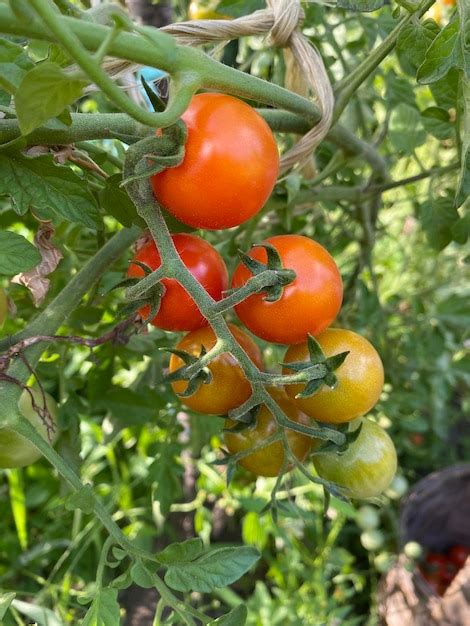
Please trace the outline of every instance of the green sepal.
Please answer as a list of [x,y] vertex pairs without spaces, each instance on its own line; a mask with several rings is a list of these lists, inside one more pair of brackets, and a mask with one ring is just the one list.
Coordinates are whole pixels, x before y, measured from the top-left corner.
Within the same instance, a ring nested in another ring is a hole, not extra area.
[[309,351],[310,359],[310,364],[314,364],[321,363],[325,362],[326,358],[324,353],[320,345],[314,337],[310,334],[308,334],[307,341],[307,346]]
[[324,382],[324,379],[312,379],[305,385],[304,389],[295,396],[296,399],[300,399],[307,398],[313,395],[320,389]]
[[339,368],[344,362],[350,351],[346,351],[341,353],[336,354],[330,357],[325,360],[325,364],[331,372]]
[[141,82],[144,89],[153,107],[154,111],[158,112],[162,112],[165,108],[165,104],[154,90],[150,86],[144,78],[145,77],[141,76]]

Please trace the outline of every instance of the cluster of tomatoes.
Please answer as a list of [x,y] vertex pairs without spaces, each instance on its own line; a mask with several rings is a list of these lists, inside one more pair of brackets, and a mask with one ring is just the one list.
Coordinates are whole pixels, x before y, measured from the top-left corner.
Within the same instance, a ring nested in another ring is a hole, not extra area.
[[448,551],[444,553],[429,551],[419,566],[419,571],[436,594],[443,595],[448,587],[459,571],[465,564],[467,559],[470,554],[470,547],[462,545],[454,545]]
[[[351,424],[351,428],[362,427],[359,435],[342,456],[327,452],[314,455],[314,464],[319,475],[340,485],[352,497],[365,498],[377,495],[387,488],[396,470],[396,451],[388,434],[374,422],[362,418],[378,401],[384,382],[383,366],[378,353],[366,339],[349,330],[330,327],[340,311],[343,293],[342,280],[334,259],[320,244],[303,235],[287,234],[271,237],[248,252],[231,277],[230,287],[235,290],[247,284],[256,268],[265,268],[269,260],[269,249],[275,250],[283,268],[295,272],[295,278],[273,299],[265,291],[254,293],[234,307],[238,320],[255,336],[265,341],[289,346],[284,358],[284,373],[291,374],[310,361],[308,335],[314,335],[326,359],[344,351],[349,354],[336,371],[336,384],[332,387],[324,384],[312,395],[305,397],[305,382],[270,391],[287,416],[294,422],[310,425],[312,420],[326,424]],[[172,215],[184,224],[198,229],[215,230],[238,226],[258,213],[271,194],[279,172],[279,157],[276,141],[268,125],[249,105],[231,96],[207,93],[194,96],[183,118],[188,132],[182,164],[152,176],[151,183],[156,200]],[[171,331],[189,331],[176,346],[168,370],[173,373],[185,365],[183,352],[196,358],[213,347],[217,338],[191,297],[176,280],[165,278],[161,281],[165,289],[158,312],[151,322],[154,326]],[[226,352],[214,358],[208,366],[211,377],[189,394],[187,379],[173,380],[171,385],[187,407],[199,413],[225,416],[248,400],[252,392],[250,382],[234,357]],[[223,259],[214,247],[194,233],[172,234],[175,249],[188,269],[215,301],[221,300],[229,286],[228,272]],[[277,431],[277,422],[267,407],[261,406],[252,425],[243,429],[227,418],[224,440],[230,454],[249,450]],[[279,474],[284,462],[284,446],[277,441],[243,457],[239,463],[257,475],[272,476]],[[154,271],[162,261],[152,240],[138,250],[128,271],[128,277],[144,277],[147,268]],[[264,369],[260,349],[247,332],[231,323],[229,327],[235,339],[258,368]],[[302,434],[288,429],[287,436],[292,453],[301,461],[322,443]],[[144,319],[150,315],[150,306],[144,306],[140,312]]]

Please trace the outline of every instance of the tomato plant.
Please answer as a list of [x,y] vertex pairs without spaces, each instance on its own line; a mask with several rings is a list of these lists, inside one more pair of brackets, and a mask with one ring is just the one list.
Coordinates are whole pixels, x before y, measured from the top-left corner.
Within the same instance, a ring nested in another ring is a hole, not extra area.
[[[12,430],[11,428],[5,427],[0,430],[0,468],[6,468],[23,467],[34,463],[41,458],[42,455],[36,447],[26,439]],[[33,406],[31,395],[39,408],[44,408],[44,400],[41,391],[36,388],[30,388],[29,391],[24,390],[19,399],[18,407],[22,415],[26,417],[41,435],[44,439],[48,440],[48,428]],[[44,392],[45,402],[52,424],[53,429],[51,443],[53,444],[57,438],[58,434],[57,427],[57,406],[55,400],[46,392]]]
[[8,313],[8,302],[7,297],[4,291],[0,288],[0,327],[3,325],[7,317]]
[[[232,433],[228,430],[235,427],[237,423],[229,419],[225,421],[224,443],[231,454],[236,454],[250,449],[258,445],[277,432],[278,428],[277,422],[269,409],[264,404],[256,414],[253,424],[240,431]],[[250,471],[257,476],[278,476],[284,463],[285,453],[281,441],[276,441],[242,458],[238,462],[241,466]],[[299,461],[304,461],[312,446],[312,439],[306,435],[287,429],[286,436],[290,449]],[[274,389],[273,396],[286,415],[294,422],[308,426],[311,420],[297,408],[284,393]],[[287,468],[292,469],[292,463]]]
[[197,228],[212,229],[224,229],[241,224],[257,213],[266,202],[274,186],[279,170],[279,160],[277,144],[269,127],[260,115],[247,104],[231,96],[221,94],[207,93],[194,96],[190,105],[182,117],[188,130],[184,159],[179,166],[167,169],[152,177],[152,185],[156,198],[166,210],[183,223]]
[[[285,388],[288,394],[298,405],[300,409],[316,420],[327,423],[340,423],[347,422],[363,415],[370,411],[377,402],[381,394],[384,382],[384,372],[382,362],[376,350],[365,338],[350,330],[335,328],[328,328],[316,338],[326,357],[330,357],[343,352],[349,352],[344,362],[335,372],[337,380],[336,385],[332,388],[324,384],[313,396],[294,399],[304,388],[303,384],[289,385]],[[308,361],[309,353],[307,343],[290,346],[284,358],[284,363]],[[284,368],[285,373],[289,372],[288,368]]]
[[[267,301],[263,293],[253,294],[235,307],[236,313],[243,324],[257,336],[267,341],[284,344],[294,344],[305,341],[308,333],[318,335],[335,319],[340,309],[343,291],[341,277],[333,259],[325,248],[310,238],[300,235],[279,235],[267,239],[265,243],[269,244],[275,248],[279,254],[284,268],[293,270],[296,275],[294,281],[285,287],[279,300],[272,302]],[[232,280],[232,288],[242,287],[253,274],[244,264],[240,263],[235,270]],[[250,251],[249,256],[258,261],[266,263],[267,255],[265,248],[257,247]]]
[[[214,415],[226,415],[230,410],[239,406],[248,399],[251,393],[251,385],[234,357],[228,353],[223,353],[215,358],[207,367],[211,375],[211,381],[201,385],[197,391],[190,396],[182,398],[182,402],[188,407],[197,412]],[[207,352],[216,344],[216,337],[211,328],[206,327],[193,331],[188,334],[177,344],[176,349],[198,357],[203,346]],[[251,338],[243,331],[234,325],[230,325],[230,331],[236,340],[258,368],[262,369],[262,360],[260,350]],[[183,359],[172,353],[168,371],[173,372],[184,365]],[[172,381],[172,388],[177,394],[185,391],[188,384],[186,380]]]
[[[336,483],[344,489],[345,494],[352,498],[363,499],[380,495],[387,488],[395,474],[397,467],[397,454],[393,443],[387,432],[374,422],[368,419],[361,418],[362,429],[356,440],[350,445],[345,453],[341,454],[327,452],[314,455],[313,462],[319,476]],[[353,424],[356,429],[358,424]]]
[[[224,261],[215,248],[201,238],[193,234],[182,233],[171,236],[176,249],[183,262],[197,280],[215,300],[220,300],[223,292],[227,288],[228,278],[227,271]],[[178,331],[196,329],[207,324],[207,320],[203,317],[194,301],[177,281],[169,278],[164,278],[161,282],[165,289],[157,315],[149,322],[153,325],[166,330]],[[150,241],[143,246],[136,254],[130,264],[128,272],[128,277],[141,277],[145,276],[145,270],[133,261],[138,261],[153,271],[159,267],[161,262],[158,250],[154,242]],[[150,312],[150,306],[141,307],[140,314],[145,320]]]

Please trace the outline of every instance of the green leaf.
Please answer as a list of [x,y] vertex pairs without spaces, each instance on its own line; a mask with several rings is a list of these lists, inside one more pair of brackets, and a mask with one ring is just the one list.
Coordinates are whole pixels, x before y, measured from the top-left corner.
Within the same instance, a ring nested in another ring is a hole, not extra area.
[[369,12],[374,11],[380,8],[385,4],[385,0],[337,0],[337,7],[356,11],[365,12]]
[[427,51],[433,41],[440,31],[438,25],[432,20],[427,20],[422,23],[418,21],[410,23],[403,27],[397,39],[397,54],[404,71],[411,75],[415,75],[418,68],[424,60]]
[[148,589],[154,587],[154,581],[155,577],[153,573],[149,570],[140,562],[137,562],[131,567],[130,572],[132,580],[139,586],[143,588]]
[[438,250],[445,248],[453,239],[452,229],[454,225],[459,219],[459,215],[455,207],[452,199],[448,197],[436,198],[438,199],[429,200],[422,204],[420,210],[422,225],[431,246]]
[[165,581],[169,586],[178,591],[185,592],[195,591],[204,592],[210,592],[217,588],[226,586],[234,582],[250,569],[260,556],[258,550],[252,547],[245,547],[226,548],[216,549],[192,562],[187,564],[175,564],[170,566],[165,576]]
[[47,155],[34,158],[26,157],[20,154],[8,155],[0,155],[0,194],[11,196],[13,208],[20,216],[26,213],[29,208],[33,208],[49,217],[51,211],[69,221],[78,223],[95,230],[103,225],[101,217],[92,197],[82,180],[68,167],[55,165],[51,156]]
[[181,542],[172,543],[163,550],[155,555],[159,562],[165,565],[177,562],[186,562],[191,561],[198,557],[204,551],[204,546],[201,538],[198,537]]
[[0,619],[3,619],[11,604],[16,595],[14,592],[8,592],[10,593],[6,593],[0,594]]
[[217,619],[210,622],[208,626],[244,626],[248,615],[246,605],[240,604],[232,610],[227,614]]
[[463,57],[460,39],[460,20],[456,17],[449,22],[434,40],[427,51],[423,62],[418,69],[417,76],[417,81],[422,84],[427,84],[432,83],[444,77],[452,67],[458,67],[463,68]]
[[88,484],[83,486],[80,490],[71,494],[66,498],[65,503],[65,508],[70,511],[77,509],[81,509],[84,513],[89,514],[93,512],[94,508],[94,499],[92,486]]
[[455,68],[450,70],[445,77],[431,84],[430,87],[434,100],[439,107],[447,109],[457,108],[458,104],[457,103],[459,96],[459,71]]
[[19,543],[23,551],[27,550],[28,544],[27,517],[24,486],[22,471],[19,469],[11,469],[7,476],[9,487],[9,494],[11,506]]
[[452,137],[454,133],[454,128],[450,120],[450,116],[446,109],[435,107],[429,107],[421,112],[422,122],[426,131],[438,139],[443,140]]
[[386,90],[386,98],[389,103],[391,108],[402,103],[406,103],[415,108],[416,108],[416,95],[413,87],[409,79],[397,76],[393,70],[390,70],[385,77],[387,89]]
[[22,46],[2,38],[0,38],[0,86],[10,94],[14,94],[27,71],[34,66],[34,65]]
[[16,233],[2,230],[0,233],[0,275],[12,276],[21,272],[27,271],[39,264],[41,260],[41,256],[37,248],[22,236]]
[[389,139],[393,146],[397,151],[409,154],[413,152],[416,147],[423,144],[426,138],[426,134],[423,128],[419,112],[414,108],[404,103],[393,109],[390,117],[389,132]]
[[267,545],[268,535],[264,526],[260,522],[260,515],[254,511],[250,511],[244,516],[242,524],[242,534],[243,542],[247,545],[252,545],[261,550]]
[[265,4],[264,0],[221,0],[217,6],[217,11],[228,16],[234,17],[238,17],[249,14],[257,10],[263,9],[265,8]]
[[51,610],[35,605],[35,604],[14,599],[11,603],[11,606],[34,622],[35,626],[64,626],[64,624],[60,618]]
[[149,477],[153,484],[152,500],[159,504],[161,515],[166,516],[169,512],[171,504],[178,498],[181,492],[181,483],[180,478],[182,469],[175,459],[180,450],[179,446],[169,443],[165,443],[160,446],[160,450],[155,460],[149,468]]
[[105,187],[99,193],[99,197],[100,205],[104,211],[111,215],[125,227],[129,227],[139,220],[135,206],[125,191],[118,186],[122,183],[122,174],[116,174],[108,178],[105,183]]
[[96,590],[93,602],[80,626],[115,626],[120,624],[120,608],[117,599],[118,593],[117,589],[106,588]]
[[464,120],[463,125],[463,132],[461,154],[461,168],[456,192],[455,203],[457,207],[461,206],[470,196],[470,79],[463,75],[461,83],[462,85],[463,107],[463,116]]
[[74,77],[63,70],[58,64],[47,61],[40,64],[29,71],[23,78],[15,95],[15,102],[19,125],[22,132],[25,136],[48,120],[61,114],[66,106],[76,101],[82,94],[84,87],[88,84],[88,80]]
[[114,418],[126,423],[126,425],[137,424],[143,424],[152,421],[157,417],[159,409],[163,407],[165,401],[160,396],[157,392],[149,388],[138,392],[128,388],[118,387],[111,387],[107,391],[105,396],[98,396],[95,400],[95,408],[99,410],[104,410],[109,411]]

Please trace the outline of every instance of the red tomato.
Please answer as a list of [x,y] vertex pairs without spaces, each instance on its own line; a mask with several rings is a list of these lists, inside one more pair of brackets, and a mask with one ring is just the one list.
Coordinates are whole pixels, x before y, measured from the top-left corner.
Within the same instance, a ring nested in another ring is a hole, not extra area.
[[[206,414],[217,415],[226,415],[230,410],[239,406],[249,398],[252,392],[251,386],[243,371],[238,364],[237,360],[229,353],[223,353],[215,358],[208,366],[213,378],[209,383],[202,384],[196,392],[190,396],[181,398],[181,402],[195,411]],[[195,356],[199,356],[203,345],[207,352],[216,344],[216,338],[214,332],[209,326],[189,333],[179,342],[176,348]],[[259,369],[263,367],[260,350],[251,338],[245,332],[233,325],[229,325],[231,333]],[[170,357],[169,371],[173,372],[185,364],[176,354]],[[181,380],[172,383],[172,387],[175,393],[183,393],[187,387],[187,381]]]
[[[231,433],[225,431],[224,436],[224,441],[229,452],[233,454],[248,450],[274,434],[278,428],[277,422],[269,409],[263,405],[257,415],[254,424],[239,432]],[[277,476],[281,471],[284,461],[284,449],[281,441],[277,441],[243,458],[238,462],[241,466],[259,476],[266,476],[270,477]],[[292,421],[307,426],[311,425],[310,419],[297,408],[287,397],[284,392],[275,389],[270,392],[283,411]],[[299,460],[303,461],[312,447],[312,438],[292,430],[287,429],[286,434],[290,449]],[[233,428],[237,423],[232,420],[226,420],[225,429]],[[288,465],[288,470],[292,469],[292,465]]]
[[[324,385],[312,396],[305,398],[294,397],[305,388],[305,384],[288,385],[286,389],[287,393],[302,411],[317,421],[337,424],[347,422],[365,414],[376,404],[381,394],[384,382],[384,370],[379,354],[367,339],[349,330],[330,327],[318,336],[317,340],[326,357],[348,351],[349,353],[342,365],[335,372],[338,381],[334,388]],[[307,343],[290,346],[284,358],[284,363],[308,361],[309,355]],[[292,372],[287,368],[282,371],[287,374]]]
[[466,546],[462,545],[456,545],[451,547],[448,553],[449,560],[459,569],[464,566],[467,559],[470,554],[470,548]]
[[267,123],[252,107],[232,96],[212,93],[205,93],[194,96],[189,107],[182,117],[188,129],[188,137],[183,161],[179,166],[167,169],[151,177],[151,182],[156,199],[178,220],[193,227],[208,229],[222,229],[239,225],[255,215],[263,206],[269,197],[276,181],[279,169],[279,156],[276,141]]
[[[210,244],[195,235],[184,233],[171,235],[177,251],[183,262],[192,274],[215,300],[221,300],[223,291],[227,289],[228,283],[227,269],[221,256]],[[173,331],[192,330],[207,325],[207,320],[203,317],[194,301],[177,281],[173,279],[165,278],[161,281],[166,290],[161,302],[160,308],[156,316],[151,320],[151,324],[162,329]],[[139,249],[133,260],[138,261],[148,266],[152,270],[158,269],[161,262],[159,253],[154,242],[151,241]],[[146,274],[141,267],[131,262],[128,272],[128,277],[142,277]],[[144,319],[148,317],[150,310],[149,306],[144,306],[139,312]]]
[[[286,344],[295,344],[305,341],[308,333],[317,335],[330,325],[340,310],[343,292],[341,276],[331,255],[319,244],[313,240],[301,235],[278,235],[265,240],[278,251],[284,268],[294,270],[296,274],[295,280],[284,288],[281,298],[275,302],[266,302],[263,292],[252,295],[235,307],[236,313],[245,326],[260,338],[270,342]],[[237,267],[232,279],[232,288],[242,287],[252,275],[250,270],[241,262]],[[256,247],[251,250],[249,256],[265,263],[268,257],[264,248]]]

